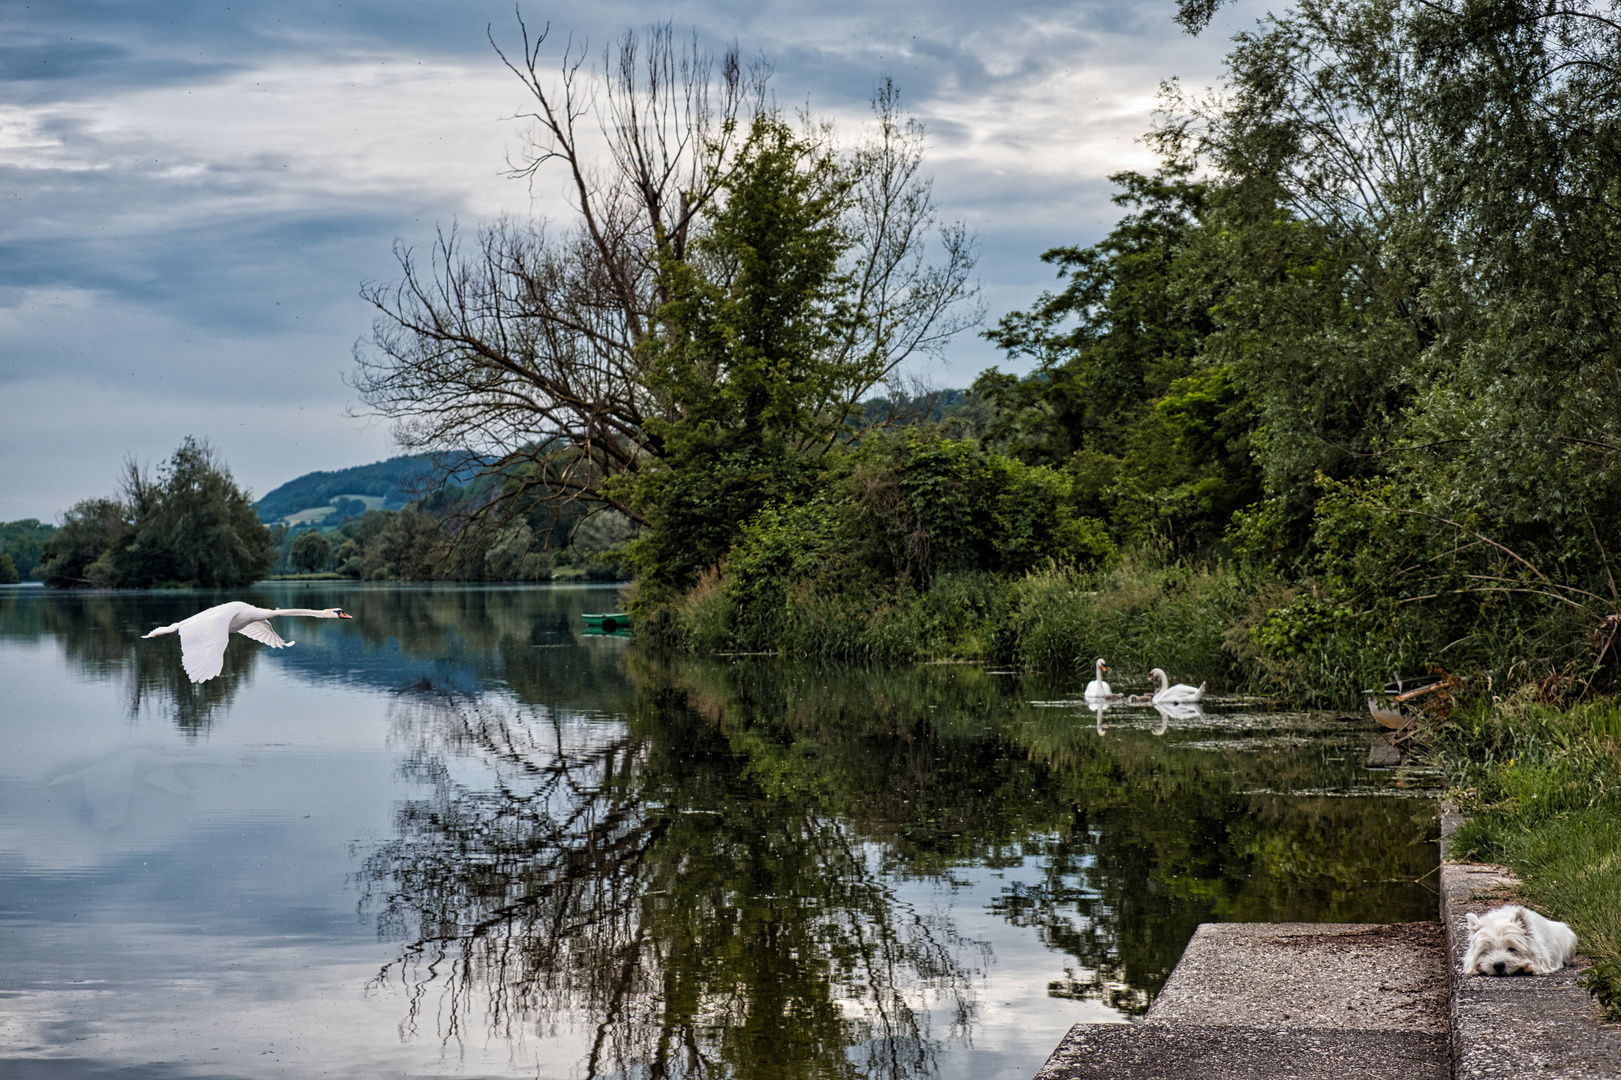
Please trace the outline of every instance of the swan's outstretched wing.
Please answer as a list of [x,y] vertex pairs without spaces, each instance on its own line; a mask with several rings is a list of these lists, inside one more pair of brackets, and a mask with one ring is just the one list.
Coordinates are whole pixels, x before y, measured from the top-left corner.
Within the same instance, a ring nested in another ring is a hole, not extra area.
[[179,625],[183,666],[191,681],[199,683],[218,676],[222,672],[224,652],[230,635],[229,625],[232,612],[209,610],[208,618],[183,620]]
[[235,631],[274,648],[282,648],[295,644],[295,642],[285,640],[280,637],[268,621],[256,621],[245,624]]

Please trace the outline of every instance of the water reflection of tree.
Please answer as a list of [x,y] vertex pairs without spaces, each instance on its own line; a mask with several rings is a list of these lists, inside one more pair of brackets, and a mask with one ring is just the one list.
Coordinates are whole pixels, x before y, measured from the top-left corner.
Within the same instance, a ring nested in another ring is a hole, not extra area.
[[1009,921],[1037,929],[1045,942],[1076,959],[1076,967],[1048,989],[1056,996],[1100,999],[1129,1014],[1147,1011],[1199,923],[1223,921],[1377,922],[1434,918],[1435,900],[1416,884],[1435,867],[1435,806],[1429,800],[1286,794],[1362,783],[1355,738],[1302,740],[1300,746],[1222,750],[1138,734],[1102,745],[1051,714],[1026,713],[1012,725],[1030,757],[1054,764],[1061,779],[1060,799],[1076,808],[1071,827],[1040,842],[1040,882],[1010,887],[994,906]]
[[[408,1032],[435,1006],[445,1038],[461,1038],[480,1005],[493,1032],[511,1038],[531,1024],[546,1029],[583,1017],[594,1031],[585,1075],[671,1076],[925,1076],[931,1074],[939,1040],[966,1029],[977,950],[945,924],[907,908],[879,875],[866,843],[808,792],[782,788],[781,777],[757,774],[721,730],[673,692],[645,696],[632,729],[504,712],[476,701],[436,695],[401,705],[397,726],[413,740],[405,768],[434,794],[399,807],[397,839],[372,851],[363,871],[384,932],[409,942],[400,958],[378,976],[409,988]],[[446,755],[472,753],[496,768],[500,783],[479,791],[455,780]],[[953,1011],[952,1032],[931,1032],[928,1007],[942,1001]]]
[[196,685],[183,670],[179,642],[175,638],[141,641],[132,620],[154,609],[173,614],[169,622],[196,611],[194,599],[141,596],[138,605],[127,597],[108,593],[63,593],[25,605],[34,632],[56,638],[69,665],[90,679],[122,683],[126,710],[132,721],[147,710],[167,716],[186,736],[205,734],[221,711],[227,709],[254,669],[256,647],[244,647],[245,642],[226,650],[221,675]]
[[281,664],[302,665],[311,677],[348,678],[353,669],[367,666],[361,655],[386,662],[390,655],[439,668],[446,678],[430,677],[435,686],[469,689],[498,680],[524,702],[551,705],[564,700],[583,709],[618,712],[628,707],[630,698],[618,666],[624,642],[591,642],[565,665],[555,664],[549,650],[574,647],[581,639],[583,611],[612,610],[618,601],[612,590],[442,586],[359,587],[346,583],[311,583],[267,589],[271,606],[343,607],[355,619],[338,625],[300,627],[300,645],[313,647],[277,657]]
[[1434,897],[1413,883],[1434,869],[1435,806],[1426,800],[1274,794],[1364,783],[1356,737],[1283,737],[1261,750],[1121,728],[1100,741],[1090,712],[1031,707],[1026,700],[1056,698],[1063,689],[996,677],[977,669],[837,670],[779,663],[722,665],[698,660],[634,658],[629,671],[642,686],[679,685],[704,713],[728,728],[734,745],[751,745],[754,765],[824,791],[851,828],[881,843],[892,872],[948,873],[956,867],[1035,863],[1042,875],[1035,885],[1009,885],[993,909],[1075,960],[1069,977],[1050,986],[1053,995],[1100,1000],[1127,1013],[1141,1013],[1158,993],[1198,923],[1212,921],[1378,921],[1433,918]]

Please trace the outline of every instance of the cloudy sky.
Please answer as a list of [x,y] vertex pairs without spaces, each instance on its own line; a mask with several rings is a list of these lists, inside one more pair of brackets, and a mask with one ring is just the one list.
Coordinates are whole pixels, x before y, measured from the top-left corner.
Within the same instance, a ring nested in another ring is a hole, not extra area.
[[[8,0],[0,6],[0,478],[0,519],[54,519],[78,498],[112,493],[124,458],[159,462],[189,433],[211,440],[256,496],[304,472],[373,462],[396,452],[386,426],[349,417],[351,350],[371,324],[360,283],[394,277],[393,244],[428,245],[437,225],[472,225],[502,213],[558,216],[558,188],[505,178],[506,157],[521,146],[523,88],[495,57],[485,32],[512,46],[518,28],[510,0]],[[1096,241],[1116,218],[1106,175],[1154,163],[1137,139],[1147,127],[1159,80],[1175,75],[1194,87],[1217,82],[1227,38],[1265,9],[1255,1],[1228,7],[1199,39],[1173,24],[1174,0],[1033,0],[791,4],[764,0],[599,0],[591,5],[522,5],[526,21],[599,48],[625,29],[667,19],[718,46],[732,41],[772,62],[775,97],[856,126],[878,79],[890,75],[931,134],[929,160],[943,216],[966,222],[981,240],[979,274],[990,319],[1027,304],[1052,278],[1036,257],[1049,246]],[[941,361],[917,372],[939,386],[962,386],[1001,358],[984,342],[966,334]]]

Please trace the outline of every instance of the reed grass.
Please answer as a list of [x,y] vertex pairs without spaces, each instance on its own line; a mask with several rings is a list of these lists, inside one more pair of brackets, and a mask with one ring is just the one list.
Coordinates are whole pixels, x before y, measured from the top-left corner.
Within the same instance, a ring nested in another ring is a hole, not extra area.
[[741,620],[722,573],[711,571],[660,613],[669,642],[694,653],[770,651],[797,657],[866,662],[969,661],[1015,663],[1045,671],[1085,670],[1101,654],[1116,669],[1135,672],[1147,686],[1147,670],[1161,666],[1179,680],[1208,681],[1214,686],[1254,688],[1245,676],[1244,650],[1232,648],[1233,625],[1243,617],[1250,598],[1233,574],[1220,568],[1127,559],[1104,572],[1085,573],[1056,564],[1015,578],[974,571],[939,575],[925,588],[834,586],[813,578],[786,588],[780,608]]
[[1012,613],[1016,657],[1027,665],[1043,670],[1084,669],[1100,656],[1115,670],[1132,672],[1145,679],[1149,668],[1160,667],[1181,681],[1208,682],[1224,688],[1249,687],[1237,653],[1228,647],[1229,629],[1242,613],[1245,602],[1234,576],[1217,568],[1181,564],[1157,565],[1126,561],[1099,575],[1082,575],[1058,566],[1033,573],[1016,583]]

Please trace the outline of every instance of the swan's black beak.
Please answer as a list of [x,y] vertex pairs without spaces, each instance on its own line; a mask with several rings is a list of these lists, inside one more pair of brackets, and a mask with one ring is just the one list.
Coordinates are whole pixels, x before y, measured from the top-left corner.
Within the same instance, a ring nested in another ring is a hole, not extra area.
[[337,617],[341,619],[351,619],[354,617],[339,609],[337,609]]

